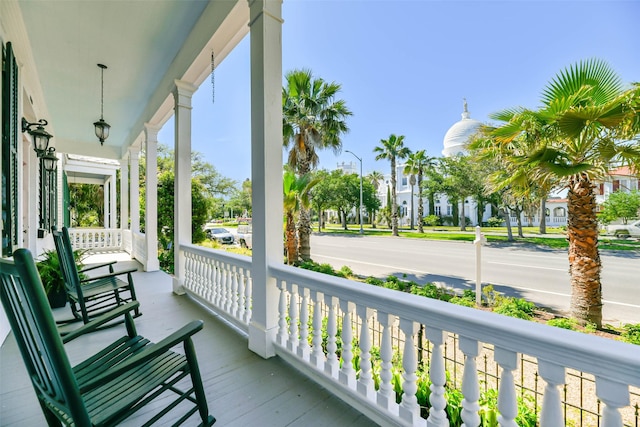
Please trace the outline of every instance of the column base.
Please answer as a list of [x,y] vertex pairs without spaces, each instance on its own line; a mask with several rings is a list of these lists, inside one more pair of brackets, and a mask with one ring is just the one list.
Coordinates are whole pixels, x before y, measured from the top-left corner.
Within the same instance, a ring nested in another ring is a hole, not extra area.
[[249,324],[249,349],[261,357],[265,359],[275,356],[275,349],[274,344],[276,337],[277,327],[270,330],[264,330],[264,326],[253,323]]

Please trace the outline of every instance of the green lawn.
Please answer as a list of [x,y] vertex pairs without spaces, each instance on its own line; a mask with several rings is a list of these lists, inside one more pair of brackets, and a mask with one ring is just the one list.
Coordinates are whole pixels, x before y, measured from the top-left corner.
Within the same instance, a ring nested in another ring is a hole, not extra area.
[[[473,242],[475,238],[475,227],[467,227],[467,232],[461,232],[458,227],[424,227],[425,233],[420,233],[406,229],[399,229],[400,237],[405,237],[435,240],[448,240]],[[513,227],[515,242],[532,244],[557,249],[568,249],[568,243],[561,228],[548,228],[548,235],[540,235],[538,227],[523,227],[523,232],[527,237],[517,238],[517,228]],[[601,237],[599,241],[599,249],[604,250],[623,250],[640,251],[640,241],[623,239],[616,239],[608,237]],[[488,242],[508,242],[506,227],[486,227],[481,229]],[[331,224],[322,230],[323,233],[350,234],[359,234],[359,225],[349,225],[349,229],[345,231],[340,225]],[[364,235],[390,236],[392,231],[385,227],[374,229],[364,225]],[[317,225],[312,229],[317,233]]]

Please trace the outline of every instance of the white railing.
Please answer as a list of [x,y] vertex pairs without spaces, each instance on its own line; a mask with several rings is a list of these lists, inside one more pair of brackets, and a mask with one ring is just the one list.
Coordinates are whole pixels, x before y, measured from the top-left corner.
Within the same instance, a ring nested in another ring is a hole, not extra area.
[[127,229],[123,230],[123,250],[131,255],[133,251],[133,241],[132,234],[131,230]]
[[567,223],[567,217],[565,216],[553,216],[552,221],[553,224],[559,224],[563,225]]
[[[425,426],[448,426],[446,393],[447,379],[445,350],[447,345],[456,347],[464,366],[461,390],[463,395],[461,417],[466,426],[478,426],[480,421],[480,400],[479,357],[487,346],[492,349],[494,361],[500,369],[500,384],[498,392],[498,420],[501,426],[517,426],[515,419],[518,411],[515,371],[524,357],[537,359],[539,376],[546,381],[538,424],[543,427],[565,426],[564,414],[560,390],[574,370],[591,374],[595,379],[595,395],[603,402],[601,427],[623,426],[621,409],[630,410],[630,386],[640,387],[640,347],[624,343],[495,314],[431,299],[278,264],[270,266],[269,272],[276,280],[279,292],[278,327],[275,345],[277,354],[326,388],[382,425]],[[251,316],[251,269],[250,258],[185,244],[185,287],[189,293],[245,330]],[[418,378],[427,375],[431,383],[428,418],[423,418],[419,401]],[[419,371],[417,353],[423,349],[417,340],[425,325],[430,354],[427,373]],[[403,392],[400,403],[396,403],[395,388],[399,374]],[[393,361],[400,359],[400,367],[393,366]],[[457,337],[452,344],[449,336]]]
[[146,237],[144,233],[136,232],[132,232],[132,246],[131,257],[139,261],[145,266],[147,258],[146,241]]
[[68,229],[72,246],[75,249],[95,251],[110,250],[123,250],[123,231],[119,229],[79,228]]
[[252,297],[251,257],[249,257],[192,245],[183,245],[182,248],[185,255],[185,271],[184,288],[191,294],[246,332],[251,318]]

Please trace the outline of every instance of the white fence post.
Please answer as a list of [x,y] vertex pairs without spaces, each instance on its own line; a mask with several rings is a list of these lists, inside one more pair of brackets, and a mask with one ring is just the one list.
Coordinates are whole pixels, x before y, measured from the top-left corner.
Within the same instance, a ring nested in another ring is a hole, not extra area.
[[482,245],[486,243],[486,239],[481,232],[481,227],[477,225],[475,231],[476,237],[474,241],[474,244],[476,248],[476,304],[479,305],[481,304],[481,293],[482,289],[481,280],[481,249]]

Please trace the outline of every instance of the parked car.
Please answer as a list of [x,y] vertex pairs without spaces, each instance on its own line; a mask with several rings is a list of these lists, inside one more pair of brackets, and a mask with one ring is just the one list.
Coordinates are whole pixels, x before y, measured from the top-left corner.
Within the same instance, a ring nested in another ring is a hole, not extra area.
[[237,238],[239,243],[241,247],[252,249],[252,228],[251,223],[247,225],[239,225],[237,231]]
[[611,224],[606,227],[606,234],[612,234],[618,237],[626,238],[627,237],[633,237],[640,238],[640,220],[637,220],[626,223],[628,224]]
[[223,228],[205,228],[205,232],[208,238],[216,241],[222,244],[233,244],[235,241],[233,234],[228,231],[227,229]]

